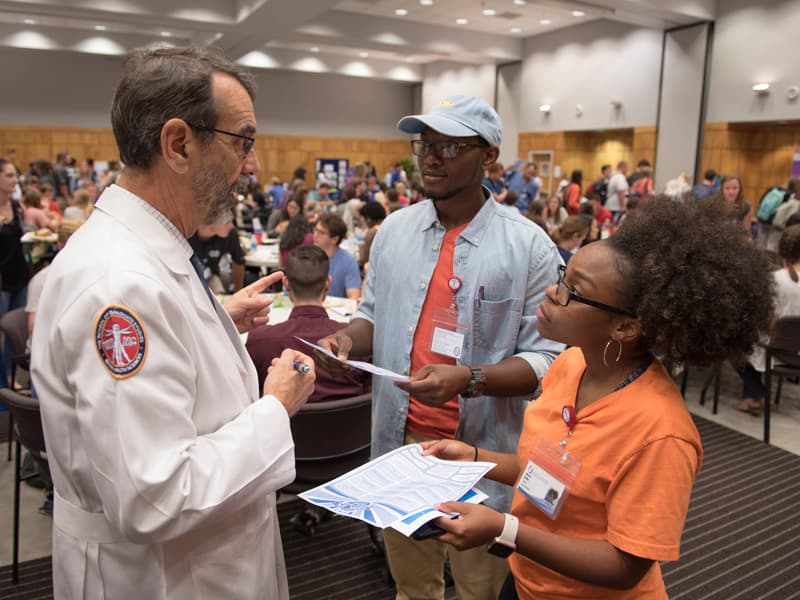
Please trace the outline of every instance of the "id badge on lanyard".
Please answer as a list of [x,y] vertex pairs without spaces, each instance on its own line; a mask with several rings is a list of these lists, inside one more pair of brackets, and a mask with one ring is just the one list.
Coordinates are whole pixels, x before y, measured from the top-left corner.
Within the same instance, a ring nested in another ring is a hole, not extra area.
[[573,431],[576,419],[574,406],[564,406],[562,415],[567,425],[567,436],[556,445],[541,436],[536,437],[530,451],[527,464],[515,486],[518,491],[553,520],[557,519],[560,512],[565,504],[581,468],[581,462],[566,451],[566,444]]
[[432,333],[429,351],[456,359],[460,358],[462,354],[467,327],[458,322],[458,312],[456,302],[456,294],[460,290],[462,282],[460,278],[453,276],[448,281],[448,286],[452,294],[452,299],[449,307],[436,307],[433,312],[432,323]]

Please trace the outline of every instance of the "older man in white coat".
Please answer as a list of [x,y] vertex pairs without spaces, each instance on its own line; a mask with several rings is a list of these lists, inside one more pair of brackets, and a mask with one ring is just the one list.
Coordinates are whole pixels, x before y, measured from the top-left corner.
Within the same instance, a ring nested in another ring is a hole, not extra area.
[[[125,169],[118,183],[105,191],[91,217],[54,261],[43,295],[33,341],[33,378],[39,395],[55,492],[53,557],[55,597],[61,599],[133,598],[160,599],[286,599],[288,590],[275,508],[275,491],[294,479],[294,458],[289,419],[313,390],[314,363],[302,353],[287,351],[274,361],[261,393],[254,368],[238,334],[267,321],[269,301],[260,291],[281,275],[264,278],[231,298],[223,308],[210,294],[193,268],[195,261],[186,239],[202,224],[228,219],[233,191],[256,157],[252,150],[255,125],[252,78],[215,51],[187,48],[134,51],[128,58],[112,104],[112,124]],[[296,361],[306,362],[310,372],[303,374]]]

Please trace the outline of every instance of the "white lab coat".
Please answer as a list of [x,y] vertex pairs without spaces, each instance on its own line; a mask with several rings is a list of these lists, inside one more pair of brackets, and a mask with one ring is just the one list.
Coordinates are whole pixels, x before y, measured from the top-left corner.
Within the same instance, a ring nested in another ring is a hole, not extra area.
[[[256,372],[229,316],[216,301],[212,305],[189,261],[190,250],[120,187],[112,186],[103,194],[88,222],[76,232],[52,265],[39,308],[33,341],[33,377],[39,397],[55,493],[53,556],[54,590],[56,599],[288,599],[288,589],[273,492],[294,480],[294,454],[287,412],[273,396],[260,398]],[[146,335],[146,355],[139,371],[126,379],[114,379],[100,358],[94,339],[97,318],[108,304],[124,305],[138,315]]]

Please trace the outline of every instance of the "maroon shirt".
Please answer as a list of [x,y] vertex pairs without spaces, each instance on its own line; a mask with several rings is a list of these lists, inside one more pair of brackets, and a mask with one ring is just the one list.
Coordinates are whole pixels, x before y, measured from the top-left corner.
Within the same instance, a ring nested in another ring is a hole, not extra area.
[[[308,354],[310,348],[295,338],[295,336],[314,342],[345,327],[347,324],[330,319],[325,309],[319,306],[302,305],[294,307],[287,321],[278,324],[261,326],[250,332],[246,344],[247,350],[257,369],[259,381],[259,390],[263,390],[263,384],[272,359],[278,357],[286,347]],[[328,400],[360,395],[368,388],[370,374],[360,371],[355,371],[343,378],[334,377],[317,363],[315,388],[308,401]]]

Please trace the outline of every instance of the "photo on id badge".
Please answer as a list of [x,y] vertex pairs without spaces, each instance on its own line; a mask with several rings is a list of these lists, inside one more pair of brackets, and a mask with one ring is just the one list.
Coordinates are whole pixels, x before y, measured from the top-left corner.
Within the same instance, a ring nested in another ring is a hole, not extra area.
[[556,519],[565,504],[580,469],[580,462],[565,451],[559,445],[553,444],[542,438],[538,437],[531,449],[528,462],[519,479],[516,489],[524,496],[552,519]]

